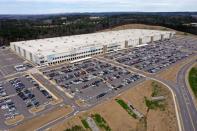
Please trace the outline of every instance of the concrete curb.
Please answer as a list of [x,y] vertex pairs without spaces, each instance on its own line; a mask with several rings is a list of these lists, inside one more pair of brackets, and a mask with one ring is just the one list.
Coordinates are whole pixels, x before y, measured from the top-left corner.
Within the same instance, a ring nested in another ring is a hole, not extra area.
[[176,100],[176,96],[173,91],[168,85],[161,81],[153,78],[149,78],[151,79],[161,83],[164,85],[170,90],[173,97],[173,99],[175,107],[176,116],[178,124],[179,131],[183,131],[184,130],[181,124],[181,117],[178,111],[177,101]]

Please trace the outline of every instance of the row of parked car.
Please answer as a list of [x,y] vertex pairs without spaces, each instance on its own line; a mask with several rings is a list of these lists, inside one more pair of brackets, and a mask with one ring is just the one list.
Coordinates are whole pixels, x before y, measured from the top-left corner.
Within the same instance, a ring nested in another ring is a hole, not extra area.
[[22,82],[17,78],[14,79],[9,81],[15,89],[19,97],[25,102],[26,106],[26,107],[30,107],[34,106],[37,107],[41,104],[39,102],[35,97],[35,96]]
[[191,55],[192,54],[181,50],[176,46],[171,43],[174,43],[173,40],[166,40],[164,41],[160,41],[149,44],[144,46],[132,48],[133,49],[129,49],[126,51],[121,51],[106,55],[105,57],[111,59],[113,58],[114,59],[118,62],[126,65],[133,66],[138,69],[143,70],[150,73],[155,73],[168,66]]
[[32,78],[28,75],[24,76],[26,77],[26,79],[32,83],[44,96],[49,99],[52,99],[52,97],[48,92],[47,90],[46,90],[42,87]]
[[11,98],[6,98],[1,100],[0,99],[0,104],[1,110],[5,111],[4,112],[4,115],[5,119],[9,119],[15,117],[13,116],[19,115],[19,113],[16,107],[14,102],[13,102]]
[[7,94],[5,88],[4,88],[2,83],[0,83],[0,97],[4,97],[8,95]]

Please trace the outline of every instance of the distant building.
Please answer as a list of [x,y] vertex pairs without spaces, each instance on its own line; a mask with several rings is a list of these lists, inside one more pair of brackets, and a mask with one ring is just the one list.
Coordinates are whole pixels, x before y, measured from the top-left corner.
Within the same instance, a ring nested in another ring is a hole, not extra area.
[[101,18],[97,16],[92,16],[88,18],[92,19],[90,20],[96,20]]
[[197,23],[191,23],[191,25],[197,27]]
[[50,19],[46,20],[44,20],[43,23],[48,24],[52,24],[52,20]]
[[59,37],[34,40],[15,42],[10,43],[11,49],[19,55],[32,62],[38,65],[51,65],[60,63],[68,61],[72,61],[101,54],[115,51],[130,47],[133,47],[148,43],[152,41],[156,41],[164,39],[168,39],[173,36],[176,32],[166,31],[147,30],[137,29],[129,29],[127,30],[113,31],[96,33],[79,35]]

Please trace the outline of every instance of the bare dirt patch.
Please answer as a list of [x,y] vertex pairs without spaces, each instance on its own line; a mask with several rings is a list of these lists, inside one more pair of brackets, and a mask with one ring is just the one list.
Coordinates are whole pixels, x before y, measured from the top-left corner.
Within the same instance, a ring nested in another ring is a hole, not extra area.
[[106,121],[111,129],[114,131],[118,131],[122,130],[127,131],[137,131],[135,130],[142,131],[144,130],[151,131],[157,130],[162,131],[169,131],[173,130],[174,131],[178,130],[173,100],[170,91],[162,85],[161,86],[160,94],[165,95],[166,99],[165,105],[165,109],[164,111],[156,110],[150,110],[147,117],[147,123],[144,123],[144,121],[140,121],[137,119],[135,119],[126,112],[115,100],[117,98],[122,99],[126,102],[129,102],[142,113],[146,116],[147,110],[147,109],[146,105],[144,101],[144,97],[150,97],[152,92],[152,81],[149,80],[142,83],[124,93],[123,93],[119,96],[105,102],[104,103],[97,106],[89,111],[81,113],[60,124],[53,126],[50,130],[50,131],[61,130],[59,131],[64,130],[73,126],[78,125],[83,126],[81,122],[81,119],[96,113],[100,114]]
[[32,107],[30,110],[29,108],[29,112],[33,114],[44,110],[45,108],[46,107],[42,105],[38,107]]
[[142,29],[157,30],[172,31],[177,31],[175,32],[179,35],[190,35],[195,36],[197,35],[193,35],[188,33],[178,31],[168,28],[160,26],[147,25],[143,24],[125,24],[127,25],[117,26],[117,27],[104,30],[102,31],[115,31],[119,30],[132,29]]
[[39,116],[29,120],[20,125],[16,127],[11,129],[13,131],[32,131],[41,126],[53,120],[62,116],[64,116],[72,111],[72,108],[69,106],[64,106],[62,107],[58,107],[54,109],[48,113],[44,115]]
[[63,99],[57,99],[59,100],[54,100],[50,101],[51,106],[52,105],[56,105],[59,104],[63,102]]
[[12,125],[17,123],[18,122],[22,121],[24,118],[24,116],[22,115],[18,115],[14,117],[14,118],[6,120],[5,123],[7,125]]

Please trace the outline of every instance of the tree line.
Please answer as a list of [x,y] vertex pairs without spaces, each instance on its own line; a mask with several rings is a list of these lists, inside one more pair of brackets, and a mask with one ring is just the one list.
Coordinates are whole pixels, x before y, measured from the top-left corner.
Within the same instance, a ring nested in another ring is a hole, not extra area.
[[61,36],[74,35],[87,33],[91,33],[105,29],[112,28],[116,26],[127,24],[143,24],[163,26],[180,31],[195,34],[197,35],[197,27],[189,25],[187,23],[197,23],[197,18],[189,15],[171,15],[149,14],[145,14],[121,14],[107,15],[103,15],[98,17],[96,16],[92,17],[91,15],[81,15],[59,16],[49,16],[48,18],[28,19],[0,19],[0,45],[9,45],[10,42],[45,38]]

